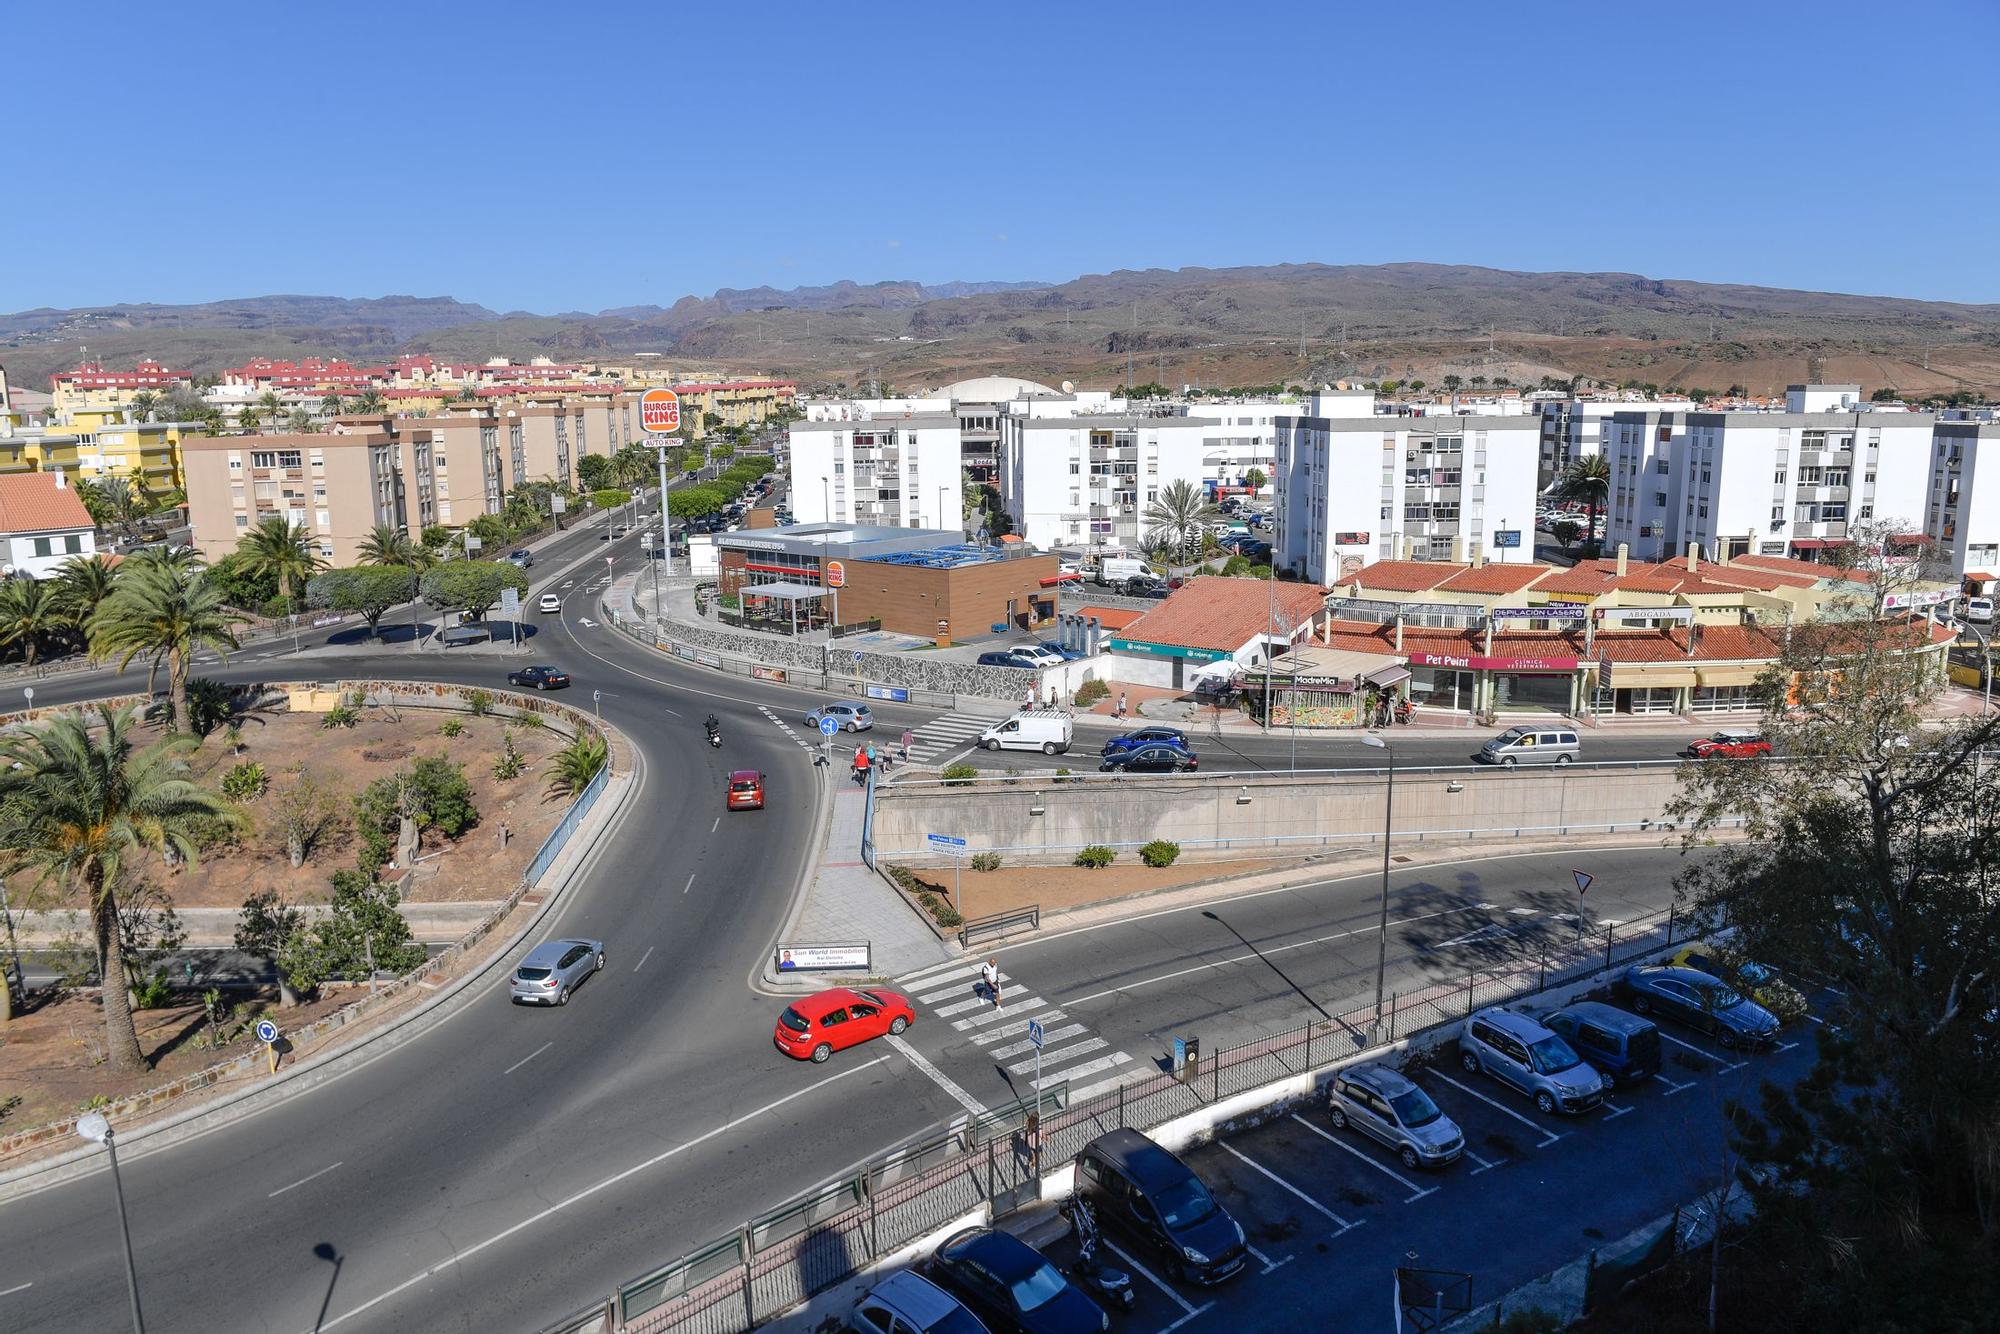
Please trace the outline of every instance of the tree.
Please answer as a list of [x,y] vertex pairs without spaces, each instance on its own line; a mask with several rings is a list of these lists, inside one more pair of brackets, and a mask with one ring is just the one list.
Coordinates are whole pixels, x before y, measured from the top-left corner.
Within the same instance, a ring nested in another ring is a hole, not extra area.
[[99,527],[106,527],[116,523],[128,541],[135,535],[138,522],[150,508],[130,479],[122,476],[108,476],[80,483],[77,488],[78,497]]
[[320,403],[321,415],[328,417],[336,417],[342,415],[344,408],[344,399],[338,390],[333,390],[326,393]]
[[1409,388],[1412,393],[1419,393],[1423,392],[1426,386],[1426,382],[1420,379],[1414,379],[1409,382]]
[[391,608],[409,602],[416,596],[418,576],[406,565],[363,565],[325,571],[313,577],[306,589],[306,604],[316,609],[359,613],[366,619],[371,636],[379,636],[379,619]]
[[1148,505],[1144,513],[1148,535],[1183,556],[1193,550],[1204,527],[1215,518],[1218,512],[1201,487],[1184,479],[1176,479],[1160,489],[1156,499]]
[[326,914],[310,923],[299,922],[285,937],[277,958],[281,977],[300,994],[314,992],[326,978],[370,976],[379,969],[402,974],[422,965],[425,955],[422,945],[412,940],[407,923],[398,910],[395,889],[377,882],[370,873],[343,868],[331,875],[334,892]]
[[1872,392],[1870,396],[1870,402],[1895,402],[1900,401],[1900,393],[1892,386],[1883,386]]
[[271,802],[274,827],[284,841],[289,862],[294,869],[302,866],[320,844],[340,830],[343,820],[340,808],[302,765],[296,772],[296,781]]
[[[1846,1000],[1819,1037],[1815,1073],[1788,1092],[1764,1088],[1759,1119],[1736,1134],[1751,1170],[1745,1178],[1757,1206],[1750,1251],[1770,1256],[1757,1273],[1781,1288],[1763,1298],[1796,1329],[1941,1329],[1990,1298],[1992,1252],[2000,1236],[2000,1164],[1994,1153],[2000,1093],[2000,795],[1986,750],[2000,740],[2000,717],[1977,717],[1924,727],[1925,711],[1944,686],[1925,622],[1880,616],[1884,597],[1916,588],[1918,568],[1882,558],[1893,523],[1855,533],[1844,551],[1849,582],[1812,623],[1793,627],[1779,656],[1756,685],[1767,735],[1785,759],[1685,765],[1671,817],[1683,821],[1688,844],[1702,844],[1721,823],[1742,821],[1744,836],[1689,864],[1677,885],[1701,926],[1734,929],[1733,949],[1744,958],[1777,960]],[[1776,1327],[1749,1316],[1744,1327]]]
[[225,609],[221,592],[177,553],[147,559],[133,558],[120,568],[111,590],[98,607],[88,626],[92,654],[101,659],[115,656],[122,671],[137,657],[149,658],[149,692],[160,665],[167,666],[171,707],[170,730],[185,726],[190,718],[186,680],[195,651],[206,647],[222,657],[239,646],[231,628],[245,619]]
[[[477,824],[479,816],[463,766],[443,755],[425,756],[389,777],[376,779],[354,797],[355,823],[362,845],[359,856],[362,867],[371,872],[388,860],[390,852],[398,845],[414,855],[427,828],[453,839]],[[389,834],[397,834],[397,844],[390,844]]]
[[275,420],[282,410],[282,403],[275,392],[267,390],[258,398],[258,404],[265,416]]
[[261,427],[263,418],[255,409],[245,408],[239,412],[237,422],[239,429],[246,433],[254,433]]
[[[276,965],[289,937],[305,928],[306,917],[302,909],[289,903],[275,890],[264,890],[254,894],[244,902],[234,937],[235,948],[241,953],[264,958]],[[296,1006],[299,998],[290,975],[279,967],[280,1001],[284,1007]]]
[[668,503],[670,515],[676,518],[696,518],[719,512],[728,502],[712,488],[704,486],[689,486],[670,491]]
[[573,797],[582,791],[604,766],[608,759],[608,742],[602,734],[585,731],[551,756],[548,766],[549,780],[547,795],[554,797]]
[[585,455],[577,460],[576,471],[582,489],[593,492],[612,488],[617,482],[617,466],[612,458],[600,455]]
[[1261,468],[1253,467],[1244,472],[1243,484],[1251,488],[1253,492],[1262,490],[1269,480],[1267,475]]
[[[1476,374],[1471,377],[1470,383],[1476,389],[1487,385],[1487,377],[1482,374]],[[1447,385],[1449,386],[1451,377],[1447,377]],[[1505,379],[1496,382],[1504,385]]]
[[363,565],[382,566],[411,566],[414,547],[406,530],[394,525],[378,524],[373,527],[369,535],[361,540],[357,549]]
[[149,391],[141,391],[134,394],[128,404],[135,422],[150,422],[154,420],[155,414],[161,403],[160,396]]
[[142,749],[136,748],[137,708],[98,707],[94,720],[73,713],[0,739],[0,863],[6,873],[33,872],[43,883],[54,882],[66,894],[80,896],[90,916],[99,957],[109,1060],[118,1071],[137,1072],[147,1067],[132,1022],[119,911],[119,894],[130,858],[145,850],[167,852],[184,865],[196,858],[195,827],[200,822],[232,819],[231,810],[220,798],[189,779],[186,755],[199,744],[192,736],[167,736]]
[[72,556],[59,567],[55,583],[55,595],[64,611],[74,625],[82,626],[109,593],[115,579],[115,568],[103,555]]
[[1732,383],[1726,391],[1727,397],[1739,399],[1748,397],[1748,390],[1742,383]]
[[296,604],[308,579],[326,564],[318,555],[311,536],[302,523],[296,525],[281,517],[273,516],[265,519],[238,538],[236,554],[243,556],[246,571],[276,574],[284,594]]
[[359,414],[370,415],[379,414],[385,410],[385,401],[379,391],[371,387],[362,393],[355,403],[355,409]]
[[1566,552],[1584,535],[1584,527],[1573,519],[1560,519],[1551,524],[1549,530],[1556,538]]
[[294,409],[288,421],[288,429],[295,434],[303,434],[311,432],[314,428],[313,418],[306,408],[301,406]]
[[420,596],[427,605],[442,612],[460,612],[468,619],[478,620],[500,600],[502,590],[511,587],[524,594],[530,585],[526,573],[509,561],[483,561],[459,560],[442,562],[424,573],[420,583]]
[[[1461,377],[1456,374],[1446,374],[1442,379],[1442,385],[1445,390],[1451,393],[1455,393],[1461,388],[1463,381]],[[1484,377],[1480,377],[1482,384]]]
[[278,595],[279,583],[275,572],[263,569],[252,569],[244,556],[232,552],[208,568],[205,578],[230,606],[246,609],[255,609],[265,605]]
[[1596,540],[1598,515],[1607,498],[1611,482],[1610,463],[1600,454],[1582,457],[1572,460],[1559,477],[1554,489],[1557,498],[1585,504],[1588,513],[1587,540]]
[[0,645],[22,644],[26,666],[32,670],[40,646],[44,639],[74,623],[52,585],[23,575],[0,582]]

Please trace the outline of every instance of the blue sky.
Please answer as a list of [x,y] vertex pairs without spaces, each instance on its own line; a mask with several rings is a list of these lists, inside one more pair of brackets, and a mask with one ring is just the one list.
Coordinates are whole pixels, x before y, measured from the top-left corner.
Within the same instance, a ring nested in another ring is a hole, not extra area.
[[1846,3],[1341,5],[1185,4],[836,5],[490,4],[160,5],[91,5],[113,60],[74,63],[78,10],[19,5],[5,37],[18,70],[47,57],[52,83],[9,104],[12,197],[0,216],[0,310],[149,300],[179,303],[269,293],[450,295],[502,309],[595,310],[735,287],[892,279],[1060,279],[1119,268],[1419,260],[1523,269],[1590,270],[1981,302],[2000,302],[2000,109],[1973,54],[1994,50],[2000,11],[1990,0],[1873,6]]

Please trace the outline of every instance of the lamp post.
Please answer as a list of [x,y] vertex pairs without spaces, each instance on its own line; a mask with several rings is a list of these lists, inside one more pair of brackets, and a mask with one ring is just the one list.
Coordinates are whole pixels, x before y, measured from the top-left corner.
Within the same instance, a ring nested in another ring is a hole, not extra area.
[[[828,544],[833,520],[830,501],[830,479],[822,475],[824,525],[822,531],[822,557],[820,571],[823,586],[831,589],[831,614],[828,627],[828,653],[838,622],[838,588],[831,582],[829,570],[829,551]],[[825,670],[830,673],[830,662]]]
[[107,1151],[116,1200],[123,1244],[134,1333],[143,1334],[144,1328],[137,1285],[136,1268],[115,1151],[113,1130],[108,1121],[100,1112],[89,1112],[78,1119],[76,1129],[79,1136],[91,1142],[103,1144]]
[[1388,773],[1385,803],[1385,823],[1383,845],[1383,867],[1381,885],[1378,931],[1378,955],[1375,983],[1374,1018],[1370,1036],[1370,1045],[1379,1045],[1382,1034],[1391,848],[1390,840],[1393,823],[1393,788],[1395,769],[1394,747],[1378,735],[1371,733],[1363,736],[1364,744],[1385,750],[1388,756]]

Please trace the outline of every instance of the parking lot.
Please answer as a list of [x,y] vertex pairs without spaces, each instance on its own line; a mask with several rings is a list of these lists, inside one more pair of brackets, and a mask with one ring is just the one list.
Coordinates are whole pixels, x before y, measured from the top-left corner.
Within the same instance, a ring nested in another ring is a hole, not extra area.
[[[1790,1085],[1811,1069],[1819,1017],[1814,1016],[1782,1032],[1774,1049],[1730,1053],[1677,1024],[1662,1023],[1663,1071],[1641,1086],[1620,1089],[1595,1110],[1578,1116],[1543,1115],[1525,1098],[1494,1079],[1462,1070],[1453,1040],[1407,1071],[1466,1135],[1461,1159],[1437,1171],[1405,1168],[1391,1152],[1354,1130],[1333,1130],[1324,1102],[1183,1155],[1245,1231],[1253,1264],[1213,1290],[1169,1280],[1159,1259],[1114,1235],[1111,1262],[1132,1272],[1138,1303],[1118,1321],[1138,1331],[1393,1330],[1393,1273],[1398,1265],[1469,1274],[1473,1307],[1490,1301],[1713,1190],[1723,1169],[1725,1101],[1739,1098],[1754,1106],[1760,1081]],[[1075,1248],[1067,1236],[1043,1249],[1066,1266]],[[1816,996],[1814,1009],[1824,1014],[1828,997]]]

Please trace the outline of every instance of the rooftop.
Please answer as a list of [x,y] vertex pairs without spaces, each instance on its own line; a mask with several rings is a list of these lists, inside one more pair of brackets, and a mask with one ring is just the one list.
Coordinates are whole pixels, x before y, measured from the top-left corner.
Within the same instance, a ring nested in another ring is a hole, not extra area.
[[1006,559],[1016,554],[1016,550],[995,546],[982,547],[964,543],[962,531],[835,523],[808,523],[779,528],[745,529],[716,535],[717,549],[751,552],[780,552],[817,558],[823,552],[831,559],[875,561],[946,569]]
[[1281,623],[1302,624],[1317,615],[1324,607],[1325,591],[1316,585],[1251,578],[1200,576],[1191,579],[1162,603],[1126,627],[1122,633],[1126,639],[1233,653],[1271,630],[1273,610]]
[[0,532],[17,534],[93,528],[94,524],[74,489],[60,472],[38,473],[0,476]]

